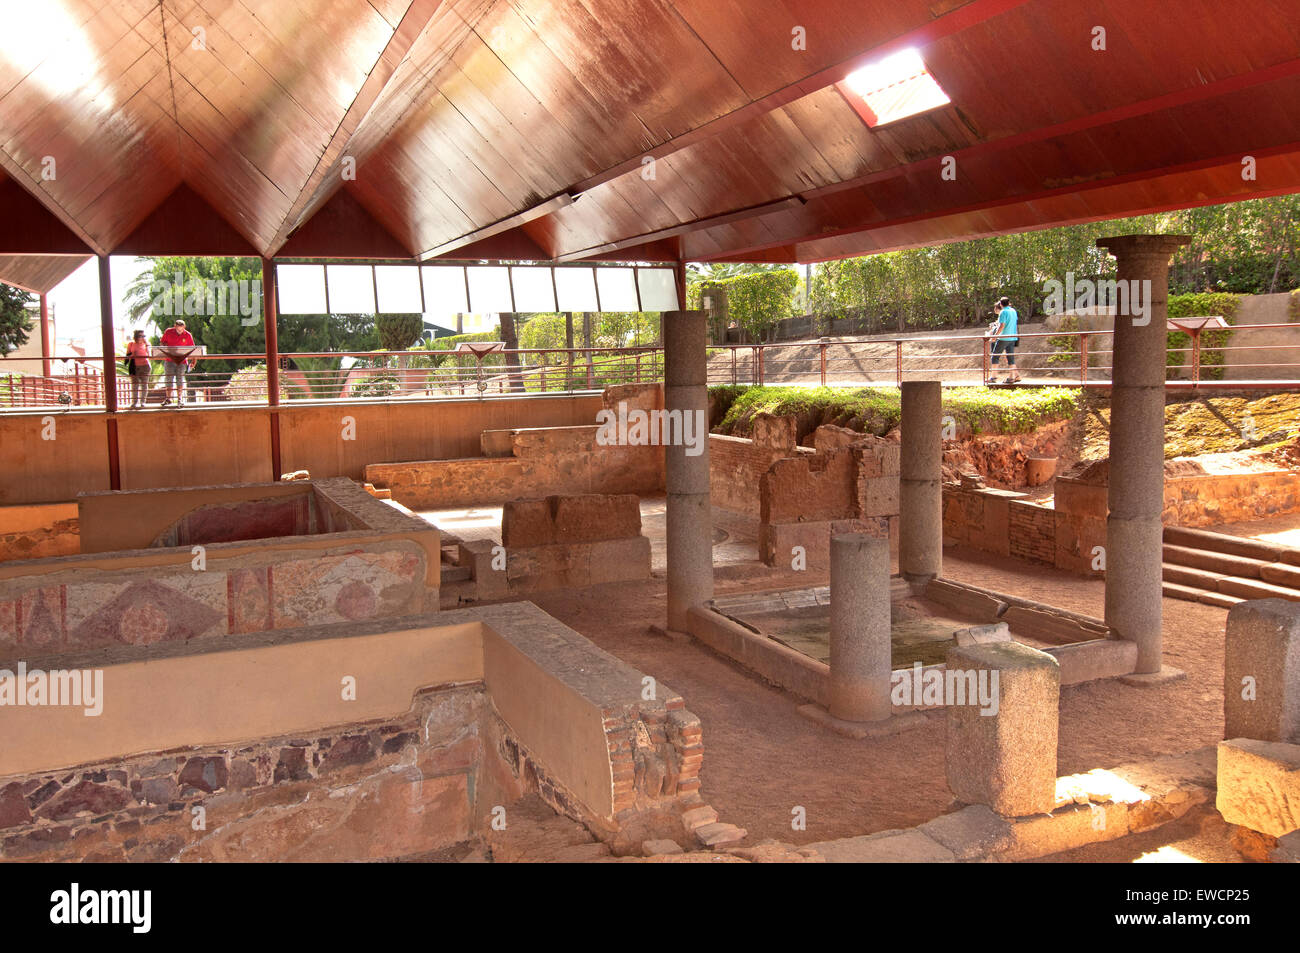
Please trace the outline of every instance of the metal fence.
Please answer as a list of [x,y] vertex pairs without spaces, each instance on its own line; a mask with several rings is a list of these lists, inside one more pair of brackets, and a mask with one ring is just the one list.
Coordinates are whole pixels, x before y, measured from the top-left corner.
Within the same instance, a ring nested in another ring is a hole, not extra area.
[[[279,362],[279,401],[463,399],[467,397],[597,391],[614,384],[662,382],[664,353],[657,347],[520,349],[479,356],[461,351],[331,352],[281,354]],[[951,386],[981,385],[1006,372],[1006,365],[992,366],[988,339],[981,334],[919,335],[712,346],[709,350],[709,384],[896,385],[907,379],[938,379]],[[1167,379],[1171,388],[1274,389],[1300,387],[1300,324],[1234,325],[1225,344],[1215,346],[1193,334],[1185,346],[1169,348]],[[1021,332],[1015,355],[1020,377],[1028,384],[1109,388],[1113,364],[1112,333],[1099,331]],[[0,409],[104,408],[103,364],[98,358],[52,357],[50,375],[20,371],[42,363],[40,358],[0,358]],[[194,368],[186,377],[186,405],[266,404],[269,399],[264,355],[245,354],[197,354]],[[146,389],[146,405],[158,406],[168,397],[161,361],[153,361]],[[119,409],[132,403],[132,381],[118,361],[115,384]]]
[[[610,385],[662,381],[662,349],[652,347],[621,348],[523,349],[496,352],[480,357],[462,351],[328,352],[280,354],[278,363],[279,401],[449,399],[479,396],[598,391]],[[49,374],[29,372],[32,366],[44,363],[41,358],[0,358],[0,409],[35,409],[55,407],[103,408],[106,404],[102,361],[97,358],[53,356]],[[184,378],[184,404],[193,405],[265,404],[270,401],[265,356],[242,354],[196,354]],[[152,360],[144,386],[135,384],[118,359],[114,379],[117,407],[129,409],[140,386],[147,406],[158,406],[169,400],[175,405],[181,395],[169,388],[162,360]]]

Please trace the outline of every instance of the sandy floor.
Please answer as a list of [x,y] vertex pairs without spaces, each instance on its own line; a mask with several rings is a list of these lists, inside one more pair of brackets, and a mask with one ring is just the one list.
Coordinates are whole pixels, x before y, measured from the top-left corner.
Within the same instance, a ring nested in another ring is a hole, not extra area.
[[[947,811],[953,801],[944,778],[943,717],[934,716],[922,727],[890,739],[847,740],[797,715],[795,708],[805,700],[770,685],[698,644],[686,644],[652,634],[648,628],[665,620],[662,500],[643,505],[644,531],[652,540],[656,576],[645,582],[539,594],[532,600],[598,645],[671,686],[703,721],[706,752],[702,777],[705,796],[726,821],[749,829],[751,843],[767,837],[802,843],[915,825]],[[1156,688],[1132,688],[1106,681],[1065,688],[1061,697],[1058,772],[1063,775],[1200,747],[1221,739],[1224,610],[1194,603],[1165,599],[1165,663],[1187,671],[1188,679]],[[955,548],[945,551],[945,576],[1097,616],[1102,612],[1103,584],[1051,569]],[[750,519],[716,512],[716,593],[826,585],[826,573],[768,569],[755,561]],[[807,830],[791,830],[791,812],[797,805],[807,809]]]

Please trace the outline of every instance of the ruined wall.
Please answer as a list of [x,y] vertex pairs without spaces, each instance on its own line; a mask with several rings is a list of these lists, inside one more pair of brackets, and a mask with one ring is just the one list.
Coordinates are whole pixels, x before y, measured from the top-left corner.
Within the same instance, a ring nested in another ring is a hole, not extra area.
[[[229,535],[234,526],[222,526],[265,515],[265,510],[256,506],[241,510],[237,504],[284,499],[292,505],[296,500],[304,518],[312,486],[306,482],[223,485],[139,491],[94,492],[77,495],[76,505],[81,529],[81,553],[103,553],[151,547],[163,533],[177,530],[177,525],[186,515],[205,507],[221,509],[208,510],[217,524],[211,528],[219,535]],[[291,511],[286,519],[276,519],[279,528],[293,530],[296,522]],[[313,530],[303,524],[300,532],[286,532],[278,535],[305,535]]]
[[760,509],[759,556],[768,566],[791,562],[796,546],[801,548],[809,566],[829,565],[830,536],[843,533],[863,533],[890,538],[896,546],[897,534],[900,447],[895,441],[863,434],[827,424],[813,434],[814,449],[799,448],[799,455],[781,458],[772,463],[759,480]]
[[0,507],[0,561],[31,559],[75,554],[80,551],[79,522],[75,503],[43,504]]
[[[700,723],[675,692],[603,651],[529,603],[514,603],[442,614],[236,637],[227,642],[131,646],[39,659],[45,669],[101,669],[105,702],[97,718],[72,707],[0,707],[6,745],[0,753],[0,860],[376,860],[425,854],[465,841],[516,798],[532,790],[624,853],[649,836],[682,836],[681,812],[700,803],[699,774],[703,753]],[[355,677],[355,698],[340,692],[340,673]]]
[[633,493],[647,495],[662,492],[664,485],[664,447],[599,445],[596,440],[597,425],[583,426],[516,430],[511,433],[512,455],[449,460],[432,460],[410,463],[374,464],[365,467],[366,481],[391,490],[394,499],[416,510],[492,504],[559,494],[590,493]]
[[[1094,548],[1106,546],[1108,463],[1103,460],[1082,464],[1056,478],[1052,506],[1044,507],[1026,501],[1023,494],[988,488],[971,481],[943,486],[945,543],[964,544],[985,551],[1048,564],[1082,574],[1093,575]],[[1300,511],[1300,474],[1248,453],[1230,453],[1167,461],[1164,466],[1163,522],[1168,526],[1204,527]]]
[[252,742],[98,762],[69,771],[44,772],[0,779],[0,859],[52,861],[328,861],[382,860],[424,853],[456,845],[472,836],[476,812],[474,779],[481,756],[479,724],[485,704],[481,687],[422,692],[404,716]]

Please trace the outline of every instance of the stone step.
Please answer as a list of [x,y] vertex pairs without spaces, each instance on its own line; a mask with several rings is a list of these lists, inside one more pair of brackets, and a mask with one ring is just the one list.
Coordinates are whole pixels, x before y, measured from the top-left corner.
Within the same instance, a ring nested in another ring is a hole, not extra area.
[[1163,594],[1167,597],[1196,602],[1223,608],[1230,608],[1234,605],[1246,600],[1242,598],[1178,583],[1166,581],[1163,584]]
[[1162,566],[1162,577],[1165,582],[1207,591],[1216,591],[1220,579],[1224,578],[1223,574],[1169,562],[1164,562]]
[[1300,602],[1300,592],[1290,588],[1276,585],[1257,579],[1248,579],[1232,577],[1226,577],[1218,583],[1218,593],[1248,599],[1280,598]]
[[[1255,559],[1266,562],[1287,561],[1292,563],[1296,560],[1282,560],[1283,554],[1291,548],[1278,544],[1192,528],[1168,526],[1164,528],[1163,539],[1166,544]],[[1300,549],[1294,553],[1300,558]]]
[[1166,543],[1163,547],[1163,561],[1229,576],[1261,579],[1261,569],[1269,562],[1254,558],[1199,549]]

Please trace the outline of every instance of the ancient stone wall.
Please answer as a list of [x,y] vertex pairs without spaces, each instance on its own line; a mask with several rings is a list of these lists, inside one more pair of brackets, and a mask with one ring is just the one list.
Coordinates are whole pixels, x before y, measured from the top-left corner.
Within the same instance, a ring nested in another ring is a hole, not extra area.
[[555,494],[594,493],[632,493],[648,495],[664,491],[663,446],[600,445],[597,441],[598,425],[511,430],[511,455],[489,456],[449,460],[376,464],[365,467],[366,481],[392,491],[392,498],[416,510],[494,504]]
[[[0,708],[0,729],[8,740],[0,753],[0,860],[371,860],[428,854],[464,841],[493,821],[521,795],[535,790],[554,808],[582,822],[618,852],[633,852],[645,838],[684,836],[683,814],[701,805],[699,774],[703,756],[701,725],[671,688],[621,662],[531,604],[519,602],[434,615],[232,637],[222,642],[128,646],[39,659],[48,671],[101,669],[107,702],[94,718],[76,706]],[[340,693],[340,672],[354,677],[355,694]]]
[[75,504],[63,503],[0,507],[0,561],[33,559],[76,554],[80,551],[79,523]]
[[[1033,505],[1023,493],[987,488],[977,481],[944,484],[944,534],[946,543],[968,545],[981,550],[1047,564],[1083,574],[1096,574],[1097,547],[1106,547],[1108,468],[1105,460],[1080,465],[1056,478],[1052,506]],[[1163,520],[1166,526],[1203,527],[1300,511],[1300,474],[1250,454],[1234,453],[1167,461],[1165,465]]]
[[423,692],[405,715],[380,721],[252,742],[110,760],[66,770],[0,779],[0,859],[55,861],[357,861],[404,857],[449,847],[468,839],[475,829],[475,779],[481,754],[480,725],[485,709],[482,686]]

